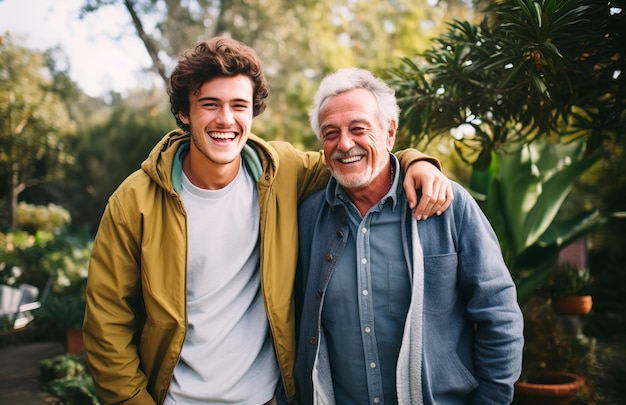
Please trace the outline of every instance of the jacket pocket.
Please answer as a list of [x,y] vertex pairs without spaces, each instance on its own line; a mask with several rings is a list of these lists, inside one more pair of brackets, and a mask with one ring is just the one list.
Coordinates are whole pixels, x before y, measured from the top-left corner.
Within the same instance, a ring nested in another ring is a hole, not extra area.
[[472,374],[461,361],[455,352],[449,352],[445,353],[439,353],[437,357],[437,365],[431,368],[432,373],[431,385],[435,398],[450,398],[454,396],[461,398],[467,398],[467,395],[479,386],[478,382]]
[[452,309],[459,297],[459,293],[457,289],[457,274],[458,258],[456,252],[448,254],[424,257],[424,312],[430,315],[438,316],[446,313]]

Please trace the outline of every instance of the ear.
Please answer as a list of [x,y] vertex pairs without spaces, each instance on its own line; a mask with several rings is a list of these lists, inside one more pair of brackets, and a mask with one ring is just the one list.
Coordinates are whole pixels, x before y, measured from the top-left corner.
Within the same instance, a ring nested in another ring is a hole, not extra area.
[[387,131],[387,148],[390,152],[393,148],[395,141],[396,134],[397,130],[397,124],[396,120],[392,120],[389,124],[389,127]]
[[179,119],[185,124],[189,125],[189,118],[181,112],[179,112],[178,115]]

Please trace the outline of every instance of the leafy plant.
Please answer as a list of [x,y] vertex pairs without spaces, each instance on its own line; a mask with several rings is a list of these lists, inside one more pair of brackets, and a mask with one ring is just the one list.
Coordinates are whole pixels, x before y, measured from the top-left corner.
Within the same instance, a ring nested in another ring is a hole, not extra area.
[[85,310],[85,298],[83,293],[79,292],[63,295],[53,293],[44,303],[42,307],[35,311],[35,316],[54,326],[66,329],[78,329],[82,328],[83,321]]
[[62,403],[78,405],[96,405],[100,404],[91,375],[89,374],[85,359],[83,354],[66,354],[42,360],[40,363],[40,379],[44,384],[44,388],[49,392],[60,398]]
[[0,283],[10,285],[15,285],[21,283],[31,284],[43,289],[47,279],[49,278],[45,271],[42,271],[40,264],[43,259],[49,250],[53,249],[55,238],[54,233],[43,231],[38,231],[33,234],[20,230],[4,234],[0,232]]
[[19,203],[17,215],[20,228],[16,232],[0,233],[0,283],[10,285],[25,283],[37,286],[42,292],[51,278],[53,290],[60,291],[70,288],[87,277],[89,259],[93,238],[85,234],[75,233],[69,233],[65,227],[70,221],[69,213],[64,209],[54,204],[42,205],[34,205]]
[[504,0],[488,3],[486,16],[480,24],[463,21],[450,22],[447,32],[435,38],[433,47],[414,59],[404,58],[399,66],[389,71],[390,82],[396,90],[402,113],[398,146],[416,145],[421,149],[436,139],[453,137],[458,154],[477,170],[485,170],[493,156],[492,152],[510,144],[557,137],[588,136],[590,149],[609,146],[611,142],[623,136],[625,121],[623,96],[626,86],[623,47],[626,13],[625,9],[607,1],[570,0]]
[[17,207],[17,224],[20,229],[33,233],[42,230],[50,232],[59,232],[67,226],[71,221],[70,213],[64,208],[56,204],[38,205],[28,204],[24,202],[20,202]]
[[548,282],[548,288],[552,297],[574,296],[587,295],[590,293],[590,288],[593,281],[588,268],[580,268],[567,263],[554,270],[552,279]]
[[537,370],[548,370],[567,371],[586,377],[586,386],[581,395],[586,396],[591,396],[595,394],[595,380],[598,375],[598,364],[595,339],[591,339],[572,332],[571,327],[566,323],[562,322],[553,310],[549,299],[538,297],[531,297],[523,307],[525,326],[524,331],[525,341],[521,381],[524,381],[527,375]]
[[569,143],[560,143],[537,140],[529,144],[524,144],[511,150],[498,150],[486,171],[473,171],[470,182],[470,189],[491,223],[500,241],[504,257],[517,283],[518,289],[518,299],[522,303],[535,293],[538,286],[546,282],[550,277],[556,255],[561,247],[605,221],[596,210],[585,211],[565,220],[557,221],[557,215],[575,182],[599,159],[598,155],[585,156],[585,139],[580,138]]

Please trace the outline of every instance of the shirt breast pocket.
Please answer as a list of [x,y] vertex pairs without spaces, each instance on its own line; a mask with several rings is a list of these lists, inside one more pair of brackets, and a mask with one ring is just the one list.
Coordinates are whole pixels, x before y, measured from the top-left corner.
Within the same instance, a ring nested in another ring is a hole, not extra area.
[[457,289],[457,274],[458,258],[456,253],[451,253],[442,255],[428,256],[424,257],[424,312],[428,314],[438,316],[446,313],[452,309],[459,297]]

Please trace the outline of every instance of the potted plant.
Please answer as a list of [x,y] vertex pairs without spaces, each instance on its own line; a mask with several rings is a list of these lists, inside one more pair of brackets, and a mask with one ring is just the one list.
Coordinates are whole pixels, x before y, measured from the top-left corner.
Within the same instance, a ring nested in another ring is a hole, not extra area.
[[563,323],[553,308],[549,297],[534,296],[523,307],[525,326],[525,343],[521,378],[515,383],[514,398],[513,404],[520,405],[531,404],[535,405],[546,404],[569,404],[575,397],[586,397],[590,395],[593,389],[593,378],[595,371],[595,342],[591,339],[582,339],[578,335],[570,333],[567,325]]
[[581,268],[571,264],[565,263],[556,269],[552,278],[549,283],[549,288],[551,292],[552,302],[553,307],[556,313],[563,315],[586,315],[592,310],[592,297],[590,294],[590,288],[592,279],[588,268]]
[[79,292],[73,292],[68,294],[51,294],[42,307],[37,311],[36,316],[56,328],[62,329],[65,334],[66,347],[67,353],[78,353],[83,350],[82,327],[85,310],[85,299],[83,294]]
[[523,381],[517,382],[515,386],[515,397],[512,405],[566,405],[571,403],[585,382],[584,378],[576,374],[567,372],[543,370],[536,370]]

